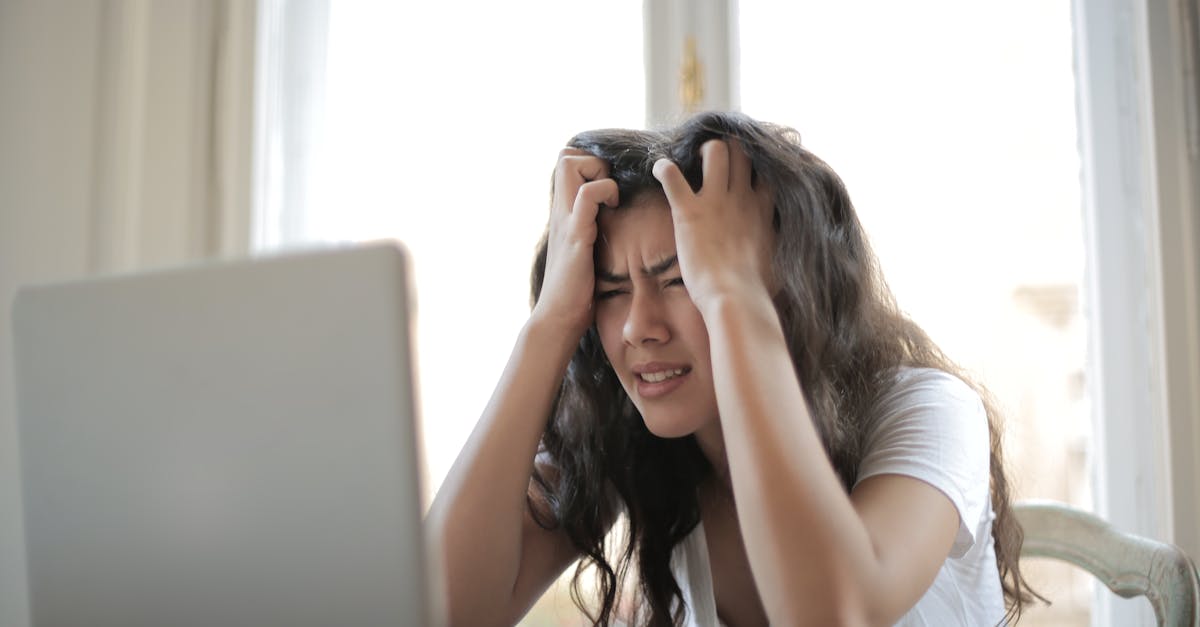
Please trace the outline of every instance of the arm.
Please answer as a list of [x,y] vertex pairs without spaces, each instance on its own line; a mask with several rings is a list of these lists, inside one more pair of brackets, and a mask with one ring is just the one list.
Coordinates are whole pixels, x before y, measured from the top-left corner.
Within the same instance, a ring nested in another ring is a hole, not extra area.
[[[583,332],[591,325],[594,282],[593,247],[597,234],[596,217],[600,204],[617,205],[617,184],[607,176],[607,163],[579,150],[565,149],[556,167],[549,223],[547,259],[541,295],[489,403],[439,491],[426,521],[443,560],[450,624],[475,626],[514,624],[577,554],[564,531],[543,529],[533,520],[526,501],[538,444],[571,355]],[[546,468],[549,480],[553,481],[552,469]]]
[[905,476],[883,475],[865,480],[847,497],[826,453],[803,396],[768,289],[773,282],[769,257],[773,205],[768,189],[751,187],[750,161],[738,147],[732,150],[722,141],[711,141],[702,146],[703,188],[694,194],[675,165],[665,160],[656,164],[655,175],[662,181],[672,209],[679,262],[690,295],[704,318],[709,337],[717,401],[738,517],[755,582],[773,625],[889,625],[914,605],[932,582],[953,542],[959,516],[948,498],[933,487]]
[[450,625],[514,624],[575,556],[574,548],[561,530],[547,531],[534,523],[525,501],[540,436],[573,345],[566,345],[560,333],[531,319],[522,332],[492,398],[444,482],[428,515],[428,525],[441,552],[446,580]]
[[950,550],[958,524],[958,513],[945,495],[919,480],[897,475],[883,475],[864,480],[848,498],[827,457],[802,396],[774,309],[765,294],[722,301],[703,313],[709,330],[716,391],[739,520],[752,570],[772,624],[855,625],[891,625],[925,593]]

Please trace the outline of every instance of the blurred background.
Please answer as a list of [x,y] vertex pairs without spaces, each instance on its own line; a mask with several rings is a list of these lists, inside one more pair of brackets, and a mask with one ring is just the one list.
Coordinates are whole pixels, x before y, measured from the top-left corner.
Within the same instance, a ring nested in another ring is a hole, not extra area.
[[[805,144],[843,176],[900,304],[951,355],[994,392],[1007,416],[1005,448],[1018,499],[1053,499],[1098,512],[1124,529],[1200,550],[1194,453],[1200,440],[1200,340],[1197,305],[1200,182],[1195,79],[1194,2],[1023,0],[1002,3],[661,0],[600,2],[376,2],[258,0],[49,2],[0,0],[0,412],[0,625],[26,625],[18,460],[12,404],[10,302],[21,284],[344,242],[398,238],[412,250],[419,298],[418,344],[428,503],[488,399],[529,308],[529,264],[546,219],[550,177],[559,147],[583,129],[667,124],[694,110],[732,108],[798,129]],[[1031,560],[1027,573],[1054,605],[1030,610],[1022,625],[1136,624],[1148,620],[1145,608],[1113,600],[1080,571]],[[521,624],[584,625],[564,590],[570,570]]]

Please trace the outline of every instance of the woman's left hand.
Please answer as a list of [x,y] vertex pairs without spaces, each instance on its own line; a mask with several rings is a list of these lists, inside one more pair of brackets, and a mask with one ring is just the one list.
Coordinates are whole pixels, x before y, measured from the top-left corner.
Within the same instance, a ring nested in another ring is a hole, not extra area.
[[657,160],[653,170],[654,176],[661,182],[672,212],[679,266],[690,297],[702,314],[725,297],[743,298],[747,296],[770,295],[771,263],[774,236],[772,227],[773,205],[771,192],[762,181],[752,187],[751,161],[736,140],[713,139],[704,143],[701,149],[703,179],[701,189],[694,193],[677,165],[668,159]]

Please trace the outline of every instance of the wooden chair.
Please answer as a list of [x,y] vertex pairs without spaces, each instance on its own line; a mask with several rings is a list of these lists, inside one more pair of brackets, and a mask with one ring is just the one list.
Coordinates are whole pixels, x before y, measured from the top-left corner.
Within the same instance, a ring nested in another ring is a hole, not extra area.
[[1015,504],[1014,511],[1024,530],[1024,540],[1021,557],[1043,557],[1062,560],[1089,571],[1115,593],[1126,598],[1145,596],[1153,606],[1159,626],[1182,627],[1200,627],[1200,583],[1194,563],[1181,549],[1175,546],[1121,532],[1097,516],[1050,501],[1028,501]]

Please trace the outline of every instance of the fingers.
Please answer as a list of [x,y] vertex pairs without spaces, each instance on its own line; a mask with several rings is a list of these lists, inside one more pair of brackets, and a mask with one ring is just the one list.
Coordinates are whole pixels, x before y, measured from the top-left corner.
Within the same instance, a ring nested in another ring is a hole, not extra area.
[[580,186],[571,211],[565,218],[563,233],[565,240],[588,246],[594,245],[599,230],[597,218],[601,205],[614,206],[618,205],[618,188],[616,183],[611,177],[585,183]]
[[712,139],[704,143],[701,148],[703,182],[701,189],[708,189],[722,191],[728,189],[730,184],[730,153],[729,146],[722,139]]
[[669,205],[673,211],[683,203],[694,196],[688,183],[676,164],[668,159],[662,158],[655,162],[653,169],[653,174],[661,183]]
[[566,185],[565,177],[566,179],[567,166],[562,161],[564,157],[571,156],[586,156],[590,153],[577,148],[565,147],[561,149],[552,174],[551,201],[551,212],[554,213],[553,208],[561,206],[560,195],[566,193],[562,190]]
[[[700,193],[707,191],[723,193],[730,187],[730,148],[723,139],[713,139],[704,143],[700,148],[702,175],[703,179]],[[662,183],[664,191],[672,207],[689,198],[695,196],[682,173],[674,162],[664,158],[657,161],[653,169],[654,176]],[[738,151],[741,157],[746,158],[739,146]],[[749,167],[748,163],[744,165],[748,172]],[[745,173],[744,177],[748,179],[749,175]]]
[[753,204],[759,208],[769,223],[773,220],[774,207],[772,190],[761,178],[757,185],[753,185],[753,166],[752,161],[739,140],[735,138],[728,139],[730,155],[730,178],[729,187],[730,191],[743,197],[753,199]]
[[751,174],[752,165],[750,159],[743,148],[740,141],[731,137],[728,141],[729,153],[729,189],[734,190],[751,189]]
[[594,223],[600,206],[616,207],[619,203],[617,182],[610,178],[605,178],[585,183],[580,187],[572,209],[572,219],[577,222]]
[[[728,140],[714,139],[705,142],[700,150],[702,175],[701,194],[705,191],[724,191],[736,188],[750,188],[751,166],[750,160],[738,141],[732,138]],[[663,185],[669,199],[683,197],[683,192],[691,192],[677,166],[666,159],[660,159],[654,166],[654,175]]]
[[585,156],[565,155],[560,157],[557,170],[557,174],[565,186],[572,186],[576,188],[585,182],[607,177],[609,169],[607,162],[597,157],[589,155]]
[[573,148],[564,148],[560,153],[555,171],[552,213],[569,213],[572,209],[580,187],[586,182],[606,178],[609,172],[609,167],[606,161],[579,149]]

